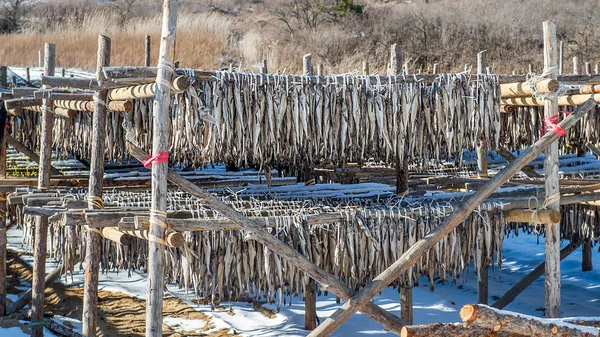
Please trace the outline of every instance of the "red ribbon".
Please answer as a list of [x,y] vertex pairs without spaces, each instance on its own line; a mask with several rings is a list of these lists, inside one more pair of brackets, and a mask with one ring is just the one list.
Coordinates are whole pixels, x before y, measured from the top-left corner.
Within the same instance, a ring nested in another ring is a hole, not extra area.
[[561,126],[556,123],[558,123],[559,115],[553,115],[555,116],[551,116],[544,119],[544,123],[548,128],[548,130],[552,131],[558,135],[560,137],[565,135],[565,131],[564,130]]
[[160,153],[153,155],[142,161],[143,166],[148,169],[149,168],[154,164],[167,163],[168,161],[168,152],[160,152]]

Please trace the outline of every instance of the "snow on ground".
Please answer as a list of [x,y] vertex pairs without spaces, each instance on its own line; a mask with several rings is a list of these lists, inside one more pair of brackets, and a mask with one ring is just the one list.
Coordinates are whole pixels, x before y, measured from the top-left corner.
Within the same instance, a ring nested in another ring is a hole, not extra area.
[[[169,285],[166,295],[178,297],[199,311],[211,316],[216,330],[226,328],[245,336],[306,336],[307,332],[303,330],[304,320],[304,304],[300,298],[293,298],[292,303],[282,306],[281,311],[274,319],[267,318],[252,308],[252,304],[242,302],[220,303],[228,310],[230,305],[236,315],[232,316],[225,311],[211,311],[210,305],[197,305],[191,302],[192,294],[187,298],[184,290],[178,289],[173,285]],[[438,322],[460,322],[458,313],[464,304],[475,303],[477,298],[476,292],[477,282],[471,266],[467,279],[459,279],[455,285],[445,282],[435,281],[435,292],[429,292],[429,280],[425,277],[419,278],[419,285],[413,289],[414,313],[414,324],[424,324]],[[561,262],[562,303],[562,317],[581,316],[600,316],[600,258],[595,253],[594,270],[587,272],[581,272],[581,247]],[[493,303],[495,296],[501,296],[513,285],[543,261],[544,247],[542,237],[538,245],[536,236],[523,234],[517,237],[512,236],[504,240],[503,265],[502,270],[490,271],[489,304]],[[144,273],[133,273],[129,278],[126,271],[104,273],[100,275],[100,289],[123,292],[139,298],[145,298],[146,285]],[[544,282],[542,277],[536,281],[512,303],[504,309],[543,318],[544,298]],[[384,331],[379,324],[359,312],[341,327],[333,336],[363,336],[367,335],[394,336]],[[399,316],[400,307],[398,290],[389,287],[374,299],[375,303]],[[317,300],[318,317],[323,321],[339,307],[333,295],[326,296],[322,294]],[[183,319],[165,318],[165,323],[180,331],[203,330],[204,322]],[[12,228],[9,232],[9,247],[13,249],[21,249],[21,232]],[[83,271],[76,271],[72,282],[70,276],[67,284],[83,286]],[[12,336],[12,330],[0,330],[0,335]],[[275,311],[277,304],[266,304],[262,306]],[[56,265],[50,261],[47,265],[48,271]],[[23,256],[24,260],[31,263],[33,259],[29,256]],[[78,322],[71,320],[74,326],[79,327]]]

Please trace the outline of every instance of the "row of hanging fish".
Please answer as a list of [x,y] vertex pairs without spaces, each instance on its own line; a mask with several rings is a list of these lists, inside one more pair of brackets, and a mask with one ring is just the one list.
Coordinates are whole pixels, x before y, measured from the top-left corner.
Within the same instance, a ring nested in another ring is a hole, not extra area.
[[[279,167],[312,166],[318,163],[342,165],[348,162],[364,162],[370,159],[383,160],[390,163],[407,158],[414,162],[443,158],[461,161],[463,149],[473,149],[482,138],[495,147],[500,141],[499,86],[497,76],[459,74],[453,75],[442,75],[431,83],[407,81],[399,77],[390,83],[372,82],[372,78],[351,75],[324,77],[317,81],[308,77],[292,77],[276,74],[267,79],[258,74],[217,72],[215,79],[195,82],[186,92],[174,95],[171,102],[170,127],[170,157],[172,164],[199,165],[206,161],[227,163],[236,166]],[[106,153],[109,160],[120,161],[129,159],[125,138],[129,137],[148,151],[152,146],[152,99],[138,99],[131,113],[108,113],[106,117]],[[92,143],[92,114],[83,112],[72,119],[56,117],[54,124],[54,145],[60,156],[69,154],[89,157]],[[31,148],[39,148],[39,113],[25,110],[20,117],[15,117],[12,130],[14,136]]]
[[[362,287],[398,259],[407,249],[444,220],[444,214],[436,214],[439,210],[425,206],[423,212],[409,214],[393,208],[343,208],[339,222],[311,225],[306,222],[306,215],[313,211],[322,212],[325,206],[299,208],[297,204],[283,204],[255,201],[235,201],[237,209],[248,207],[246,214],[252,214],[258,210],[280,214],[287,207],[287,216],[271,217],[269,232],[354,289]],[[213,297],[213,302],[217,302],[216,295],[221,299],[264,298],[278,301],[281,306],[303,291],[305,276],[293,263],[289,263],[258,242],[244,240],[244,233],[240,231],[220,232],[196,231],[185,233],[186,245],[182,248],[167,248],[165,253],[167,258],[166,277],[171,284],[177,284],[189,291],[189,295],[200,298]],[[430,250],[409,270],[410,281],[418,285],[418,276],[424,275],[430,278],[432,291],[437,277],[454,283],[467,272],[470,261],[475,261],[476,271],[489,261],[500,266],[502,259],[502,241],[505,234],[505,221],[502,211],[493,209],[474,212],[469,218]],[[86,230],[79,226],[67,226],[51,222],[49,236],[50,257],[64,262],[66,271],[71,273],[82,268],[85,251]],[[130,246],[122,246],[104,238],[101,244],[101,271],[146,271],[147,241],[135,238]],[[23,226],[25,247],[33,247],[34,217],[23,215],[21,206],[10,206],[9,217]],[[170,209],[195,209],[195,205],[186,203],[179,194],[169,197]],[[105,196],[105,202],[118,202],[125,207],[125,201]],[[130,193],[124,193],[130,196],[130,206],[138,207]],[[194,217],[203,217],[203,211],[198,211]]]
[[[502,113],[501,137],[501,144],[511,149],[516,149],[529,147],[543,135],[545,131],[544,118],[544,107],[515,107],[515,111],[511,113]],[[600,139],[600,118],[598,113],[600,109],[596,107],[596,110],[583,116],[575,125],[567,130],[565,136],[559,138],[559,148],[562,153],[575,153],[582,151],[586,151],[585,146],[588,142],[597,143]],[[564,107],[559,114],[559,121],[565,118],[572,109],[572,107]]]

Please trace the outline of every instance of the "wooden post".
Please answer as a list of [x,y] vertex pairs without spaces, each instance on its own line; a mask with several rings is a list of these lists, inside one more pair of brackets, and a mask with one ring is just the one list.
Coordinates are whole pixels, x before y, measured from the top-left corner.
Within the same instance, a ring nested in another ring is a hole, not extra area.
[[[88,209],[103,209],[102,195],[104,168],[106,113],[107,90],[100,90],[94,94],[94,108],[92,124],[92,147],[90,163],[90,172],[88,192]],[[82,329],[83,335],[89,337],[96,336],[98,291],[101,235],[97,229],[87,229],[85,261],[86,263],[83,306]],[[101,76],[103,67],[110,66],[111,40],[107,37],[100,34],[98,41],[96,76]]]
[[[533,270],[510,289],[500,298],[491,306],[498,309],[502,309],[513,301],[517,296],[537,279],[544,273],[545,265],[545,260]],[[569,255],[579,247],[579,242],[572,242],[560,251],[560,259],[562,260]]]
[[439,70],[439,65],[438,63],[434,63],[433,67],[432,74],[438,74]]
[[[545,255],[545,273],[546,317],[551,318],[555,318],[560,317],[560,224],[546,224]],[[558,162],[558,141],[554,141],[545,152],[544,166],[546,198],[547,210],[559,210],[560,200],[559,185]],[[550,21],[543,22],[544,44],[544,67],[545,71],[557,66],[557,58],[558,54],[556,36],[556,25]],[[544,114],[546,118],[559,114],[557,97],[544,99]],[[578,70],[575,56],[574,61],[574,70]],[[551,74],[550,79],[557,79],[556,74]]]
[[559,43],[559,48],[558,53],[559,51],[558,62],[558,73],[559,75],[563,75],[564,73],[564,42],[562,39]]
[[17,77],[16,75],[12,75],[11,78],[11,83],[13,88],[16,87],[17,87]]
[[528,73],[534,73],[534,69],[533,64],[529,64],[528,67]]
[[66,70],[63,66],[63,68],[61,68],[61,77],[66,77]]
[[587,239],[584,239],[582,245],[582,271],[584,272],[593,270],[592,255],[592,251],[591,240]]
[[[31,160],[39,164],[40,163],[40,159],[38,155],[37,154],[15,139],[9,134],[5,134],[5,136],[7,143],[13,147],[18,151],[22,153],[26,156]],[[60,171],[53,167],[51,167],[50,170],[51,175],[63,175]]]
[[[479,178],[488,178],[488,171],[487,148],[486,140],[487,139],[483,138],[483,134],[480,134],[478,138],[479,140],[476,151],[477,151],[477,170]],[[486,69],[487,65],[486,58],[486,51],[482,51],[477,54],[477,74],[486,74]]]
[[572,60],[573,64],[573,75],[577,75],[580,74],[580,69],[579,60],[577,56],[574,56]]
[[[0,316],[4,316],[6,313],[6,252],[7,239],[6,214],[7,207],[6,203],[7,193],[0,193]],[[6,178],[6,154],[7,142],[6,138],[7,134],[6,129],[4,126],[8,121],[8,113],[3,104],[0,107],[0,124],[3,130],[3,135],[0,147],[0,179]]]
[[[146,305],[146,337],[162,337],[162,310],[164,290],[165,247],[161,242],[165,241],[166,228],[162,227],[166,222],[167,184],[168,162],[152,163],[152,193],[148,263],[148,279]],[[152,150],[154,155],[167,152],[169,147],[168,139],[169,125],[170,85],[174,72],[171,57],[174,48],[177,16],[178,0],[164,0],[163,5],[162,34],[156,82],[156,90],[153,105],[153,141]]]
[[600,74],[600,64],[596,63],[595,65],[595,69],[594,73],[596,74]]
[[[31,322],[31,337],[39,337],[43,336],[43,318],[45,270],[47,243],[48,217],[44,216],[36,217],[35,232],[35,244],[32,287]],[[50,184],[50,173],[52,149],[53,105],[52,101],[44,98],[41,122],[40,157],[38,184],[38,188],[44,190],[49,188]],[[53,76],[55,71],[55,45],[47,42],[45,46],[44,73],[49,76]]]
[[[553,132],[547,132],[543,137],[521,153],[521,155],[499,172],[473,194],[466,198],[457,209],[438,226],[432,230],[403,253],[399,259],[358,292],[312,332],[308,336],[328,336],[332,333],[380,292],[418,261],[429,249],[450,233],[469,216],[476,207],[513,176],[520,169],[544,151],[547,147],[556,142],[559,136]],[[579,106],[558,125],[566,130],[573,126],[597,104],[591,99]]]
[[7,67],[5,66],[0,66],[0,87],[7,88],[8,86],[8,78]]
[[267,61],[268,60],[264,59],[262,61],[261,69],[261,73],[266,74],[268,73]]
[[592,67],[591,62],[585,62],[585,74],[589,75],[592,74]]
[[316,285],[315,281],[310,277],[309,280],[305,285],[304,297],[305,303],[305,330],[314,330],[317,325],[316,300]]
[[146,67],[150,67],[151,44],[151,38],[148,34],[145,38],[145,65]]
[[404,275],[400,277],[400,297],[401,309],[400,307],[401,319],[409,325],[413,325],[413,284],[408,275]]
[[401,73],[401,67],[402,66],[404,61],[403,58],[403,53],[401,48],[397,44],[393,44],[390,48],[390,57],[388,73],[389,76],[395,76]]
[[362,63],[362,75],[365,76],[369,76],[370,72],[369,65],[368,61],[364,60]]
[[313,71],[312,70],[312,59],[311,54],[307,54],[303,56],[303,75],[312,76]]
[[[42,50],[38,50],[38,67],[42,68],[44,65],[43,52]],[[43,74],[47,76],[49,75],[45,74]]]
[[323,76],[324,72],[324,68],[322,63],[320,63],[319,65],[318,63],[317,70],[317,76]]
[[27,84],[29,84],[31,80],[30,75],[30,68],[28,67],[26,67],[26,80]]

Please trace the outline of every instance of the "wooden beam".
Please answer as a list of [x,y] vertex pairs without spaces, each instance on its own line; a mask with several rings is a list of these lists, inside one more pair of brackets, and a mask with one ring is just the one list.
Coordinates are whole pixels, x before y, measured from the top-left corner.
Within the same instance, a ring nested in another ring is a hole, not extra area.
[[561,213],[557,210],[543,210],[517,209],[513,209],[505,212],[506,222],[516,222],[529,223],[534,222],[540,224],[549,224],[558,223],[561,218]]
[[[164,283],[165,255],[165,247],[163,243],[166,235],[166,226],[160,226],[167,221],[166,207],[167,203],[167,184],[168,162],[152,163],[152,190],[150,238],[148,252],[148,275],[146,301],[146,337],[162,337]],[[174,69],[171,57],[175,41],[178,2],[174,0],[164,0],[163,5],[162,34],[156,81],[156,89],[153,107],[153,140],[152,151],[154,155],[167,152],[169,148],[168,133],[169,135],[170,93],[169,84],[172,80]]]
[[[31,318],[31,337],[43,337],[43,326],[39,322],[43,322],[44,300],[44,284],[47,244],[48,218],[44,216],[36,217],[35,232],[35,240],[32,291]],[[52,111],[52,101],[46,99],[42,102],[44,109],[41,120],[40,158],[38,179],[38,188],[42,190],[48,189],[50,185],[50,175],[52,148],[52,130],[54,117]],[[55,67],[55,45],[50,43],[46,43],[44,56],[44,74],[54,75]]]
[[[526,82],[520,82],[516,83],[500,84],[501,94],[501,98],[515,98],[527,96],[531,96],[533,93],[532,88],[530,83]],[[546,79],[540,81],[535,84],[535,90],[541,94],[552,93],[556,92],[559,88],[559,82],[554,79]]]
[[[108,93],[108,100],[128,100],[146,98],[153,98],[155,94],[156,88],[156,83],[152,83],[148,84],[144,84],[135,86],[124,87],[110,90]],[[174,92],[181,92],[187,90],[191,84],[189,78],[186,76],[179,76],[172,80],[172,88]]]
[[[545,280],[546,308],[545,315],[549,318],[555,318],[560,317],[560,223],[546,224],[545,237]],[[560,202],[558,157],[558,141],[557,139],[545,150],[544,163],[546,199],[545,204],[547,210],[559,210]],[[558,66],[557,63],[558,53],[556,35],[556,25],[550,21],[543,22],[544,44],[544,70],[547,71]],[[559,114],[558,103],[556,98],[548,97],[544,102],[544,114],[547,119]],[[556,79],[556,73],[551,73],[549,78]]]
[[[100,209],[104,208],[102,197],[104,170],[104,158],[106,131],[105,133],[107,108],[103,103],[107,98],[107,90],[99,90],[94,95],[94,112],[92,118],[92,146],[90,164],[90,171],[88,191],[88,209]],[[88,230],[86,238],[85,275],[83,306],[82,329],[83,335],[90,337],[96,336],[97,318],[98,290],[101,234],[96,230]],[[111,41],[107,36],[99,35],[98,40],[96,75],[101,74],[103,67],[110,65]],[[111,230],[101,231],[104,237],[111,238]]]
[[[29,289],[10,305],[7,309],[6,315],[9,315],[19,311],[31,302],[32,298],[32,289]],[[44,281],[44,289],[48,287],[57,280],[59,279],[62,271],[62,264],[60,264],[51,272],[45,276]]]
[[[421,258],[422,255],[448,234],[468,217],[474,209],[494,191],[507,181],[520,169],[535,158],[559,137],[555,132],[547,132],[544,136],[523,152],[518,158],[503,169],[472,195],[466,198],[459,208],[442,222],[439,226],[431,231],[406,251],[401,257],[354,296],[308,336],[328,336],[371,300],[375,296]],[[595,101],[589,100],[578,108],[559,124],[565,131],[574,125],[595,106]]]
[[[500,298],[496,302],[492,304],[492,307],[499,309],[502,309],[512,302],[515,298],[537,279],[542,276],[545,270],[545,261],[540,264],[532,271],[512,287]],[[562,260],[568,256],[580,246],[580,242],[571,242],[564,248],[560,252],[560,259]]]
[[[13,147],[18,151],[22,153],[30,159],[35,162],[39,164],[40,163],[40,159],[38,155],[34,152],[8,134],[6,134],[6,137],[7,143]],[[51,175],[63,175],[60,171],[55,168],[51,166],[50,171]]]

